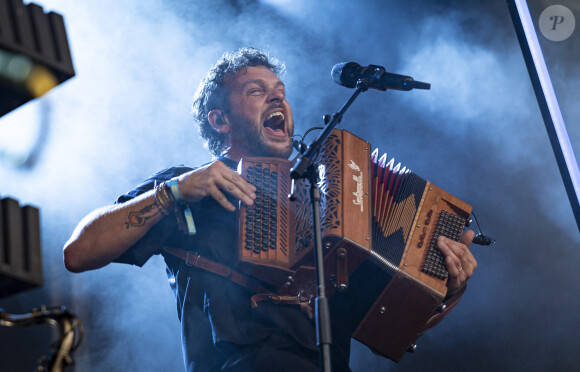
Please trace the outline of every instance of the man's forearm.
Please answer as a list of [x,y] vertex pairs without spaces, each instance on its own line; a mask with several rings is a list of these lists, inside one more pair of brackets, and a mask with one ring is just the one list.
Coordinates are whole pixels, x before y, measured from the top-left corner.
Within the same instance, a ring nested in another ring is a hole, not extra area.
[[155,203],[154,191],[150,191],[123,204],[114,205],[96,210],[85,217],[76,228],[64,248],[64,259],[66,268],[73,272],[78,272],[100,268],[108,264],[126,251],[140,239],[158,222],[165,216],[159,210]]

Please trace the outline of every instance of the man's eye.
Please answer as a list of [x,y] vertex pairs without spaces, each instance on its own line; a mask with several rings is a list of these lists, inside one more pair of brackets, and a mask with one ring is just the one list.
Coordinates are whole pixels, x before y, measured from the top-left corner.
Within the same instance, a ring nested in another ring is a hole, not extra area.
[[257,95],[262,94],[263,90],[261,89],[252,89],[248,92],[252,95]]

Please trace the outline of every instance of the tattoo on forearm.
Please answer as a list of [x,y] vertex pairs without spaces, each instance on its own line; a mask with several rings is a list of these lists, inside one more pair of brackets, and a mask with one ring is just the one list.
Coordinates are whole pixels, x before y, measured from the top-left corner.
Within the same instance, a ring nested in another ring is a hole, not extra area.
[[144,226],[147,221],[152,218],[159,213],[159,212],[154,203],[146,206],[139,211],[131,211],[128,216],[128,220],[125,224],[126,229],[133,227]]

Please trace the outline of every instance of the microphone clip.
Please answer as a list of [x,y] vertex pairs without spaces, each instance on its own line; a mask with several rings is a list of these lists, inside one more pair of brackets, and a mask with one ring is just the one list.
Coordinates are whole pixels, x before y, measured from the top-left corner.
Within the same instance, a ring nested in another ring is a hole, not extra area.
[[362,69],[360,78],[356,81],[356,88],[361,89],[362,92],[367,91],[370,86],[377,86],[377,89],[381,91],[386,91],[387,88],[377,84],[380,80],[384,73],[386,73],[386,69],[384,67],[376,65],[369,65]]
[[475,244],[484,246],[488,246],[495,243],[495,239],[490,236],[486,235],[484,235],[480,227],[474,212],[472,211],[471,215],[473,216],[478,230],[478,234],[475,235],[473,240],[471,241]]
[[307,147],[302,140],[293,139],[292,142],[292,147],[301,154],[302,154],[306,151]]

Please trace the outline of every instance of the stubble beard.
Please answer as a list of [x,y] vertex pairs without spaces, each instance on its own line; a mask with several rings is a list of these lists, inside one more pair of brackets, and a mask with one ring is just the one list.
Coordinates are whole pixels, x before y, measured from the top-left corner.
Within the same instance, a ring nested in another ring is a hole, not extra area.
[[[232,129],[237,139],[236,141],[238,145],[246,150],[246,156],[263,157],[276,157],[286,159],[292,154],[292,148],[290,140],[285,148],[275,147],[268,144],[265,140],[260,130],[262,123],[253,123],[251,119],[243,117],[240,117],[232,127]],[[293,133],[288,133],[289,137],[291,137]]]

